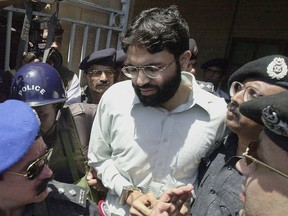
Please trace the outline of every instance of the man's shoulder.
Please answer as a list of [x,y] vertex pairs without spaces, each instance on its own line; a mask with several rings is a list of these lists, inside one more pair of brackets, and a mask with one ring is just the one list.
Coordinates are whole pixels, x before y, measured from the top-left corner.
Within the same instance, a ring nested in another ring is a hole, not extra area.
[[[131,80],[127,80],[119,82],[113,84],[113,85],[108,88],[108,90],[104,93],[108,92],[112,92],[110,91],[114,92],[120,90],[118,89],[125,90],[129,90],[130,92],[131,88],[133,90],[132,84]],[[118,92],[121,93],[123,92]]]
[[133,104],[134,99],[136,96],[132,85],[131,80],[125,80],[127,81],[122,81],[114,84],[110,87],[107,90],[102,96],[100,101],[99,104],[101,106],[100,104],[110,105],[119,107],[128,105],[129,106],[132,102]]

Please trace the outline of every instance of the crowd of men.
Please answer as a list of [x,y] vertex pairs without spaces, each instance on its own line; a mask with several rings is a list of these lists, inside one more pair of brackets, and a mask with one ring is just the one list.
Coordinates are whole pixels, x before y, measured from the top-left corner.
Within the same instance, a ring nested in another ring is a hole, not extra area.
[[[22,65],[13,76],[4,72],[0,73],[1,102],[0,107],[0,216],[31,215],[147,215],[151,216],[162,215],[224,216],[233,215],[257,216],[282,215],[288,210],[288,167],[288,111],[286,101],[288,97],[288,57],[281,55],[269,55],[247,63],[235,71],[228,79],[229,98],[220,87],[227,69],[227,59],[217,58],[208,61],[202,65],[206,79],[201,82],[195,79],[195,67],[198,51],[195,40],[191,39],[188,24],[178,11],[175,5],[165,8],[153,8],[142,11],[131,23],[121,38],[122,50],[111,48],[96,51],[90,54],[79,63],[79,69],[83,70],[86,84],[82,91],[81,100],[67,103],[69,89],[63,80],[60,69],[54,65],[33,60]],[[212,91],[206,88],[210,84],[216,88]],[[0,1],[5,7],[6,2]]]

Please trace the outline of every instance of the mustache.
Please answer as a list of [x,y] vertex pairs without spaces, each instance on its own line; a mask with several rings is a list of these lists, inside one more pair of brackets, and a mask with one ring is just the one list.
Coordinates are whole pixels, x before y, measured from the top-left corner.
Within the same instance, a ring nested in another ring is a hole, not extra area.
[[137,88],[145,89],[146,88],[157,88],[158,86],[153,85],[149,83],[148,83],[144,85],[140,87],[141,86],[136,85]]
[[237,103],[233,101],[231,101],[227,106],[228,111],[232,112],[233,113],[238,116],[241,114],[239,108],[240,105]]
[[48,182],[52,180],[53,180],[54,176],[53,174],[50,178],[47,178],[43,180],[42,181],[36,188],[36,190],[37,196],[41,194],[41,193],[45,191],[48,186]]

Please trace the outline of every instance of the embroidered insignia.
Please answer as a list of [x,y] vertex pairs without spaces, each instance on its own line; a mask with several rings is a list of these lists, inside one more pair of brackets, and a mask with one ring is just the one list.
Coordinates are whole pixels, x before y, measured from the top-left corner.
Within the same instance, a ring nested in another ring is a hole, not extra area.
[[287,75],[288,70],[287,69],[287,64],[286,64],[284,59],[280,57],[275,57],[272,62],[268,65],[267,70],[268,75],[272,78],[274,79],[274,78],[278,79],[278,80],[283,78],[283,77]]
[[268,106],[262,110],[262,117],[261,117],[264,124],[268,129],[277,134],[283,136],[288,137],[288,126],[287,122],[283,122],[278,116],[278,110],[276,109],[272,106]]

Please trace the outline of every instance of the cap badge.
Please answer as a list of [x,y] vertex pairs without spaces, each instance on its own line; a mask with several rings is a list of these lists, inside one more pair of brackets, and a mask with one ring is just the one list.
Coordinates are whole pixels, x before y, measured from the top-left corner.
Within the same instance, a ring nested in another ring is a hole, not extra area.
[[275,78],[279,80],[286,76],[288,71],[287,68],[287,64],[286,64],[284,59],[280,57],[275,57],[272,62],[268,65],[267,70],[268,75],[273,79]]
[[283,136],[288,137],[288,126],[287,122],[283,122],[278,116],[278,111],[273,105],[267,107],[262,110],[262,120],[264,124],[268,129],[277,134]]

